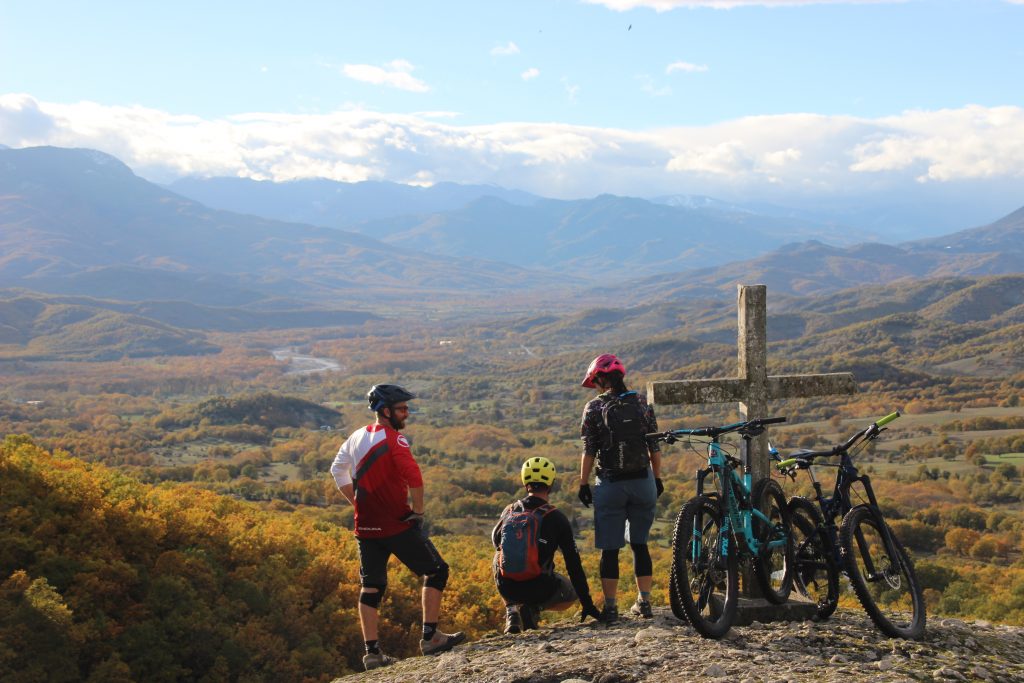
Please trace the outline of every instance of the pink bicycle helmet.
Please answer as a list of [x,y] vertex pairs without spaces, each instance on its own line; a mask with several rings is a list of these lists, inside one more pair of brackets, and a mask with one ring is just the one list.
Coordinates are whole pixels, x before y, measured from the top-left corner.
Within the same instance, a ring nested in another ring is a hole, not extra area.
[[595,388],[594,379],[597,374],[618,371],[622,373],[623,377],[627,374],[625,367],[619,359],[614,354],[601,354],[594,359],[590,364],[581,385],[588,388]]

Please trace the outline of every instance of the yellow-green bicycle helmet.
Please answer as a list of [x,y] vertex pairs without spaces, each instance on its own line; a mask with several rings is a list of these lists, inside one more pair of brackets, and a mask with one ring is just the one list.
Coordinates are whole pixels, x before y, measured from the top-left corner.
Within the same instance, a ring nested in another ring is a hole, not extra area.
[[551,461],[543,457],[533,457],[526,460],[523,464],[521,471],[522,484],[527,485],[533,483],[538,483],[550,487],[552,486],[556,475],[556,470]]

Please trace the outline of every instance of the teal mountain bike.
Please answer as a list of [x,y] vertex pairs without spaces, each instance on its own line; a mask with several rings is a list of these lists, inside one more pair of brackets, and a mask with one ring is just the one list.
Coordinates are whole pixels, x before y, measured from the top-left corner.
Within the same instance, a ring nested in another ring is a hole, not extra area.
[[[793,583],[797,591],[817,604],[817,619],[827,619],[836,610],[840,589],[840,569],[847,575],[860,603],[879,629],[890,637],[917,639],[924,635],[926,616],[925,601],[911,559],[885,520],[876,498],[868,475],[860,473],[854,464],[854,456],[880,435],[887,424],[898,418],[900,412],[893,412],[855,434],[845,442],[823,451],[798,450],[776,464],[777,469],[795,480],[797,470],[807,470],[814,489],[814,501],[794,496],[788,503],[794,547]],[[837,472],[832,495],[826,497],[814,469],[821,466],[836,467]],[[821,462],[839,456],[838,464]],[[855,506],[852,494],[860,501]]]
[[[738,605],[740,565],[750,562],[762,593],[771,603],[780,604],[786,601],[791,589],[792,547],[789,536],[789,511],[781,485],[768,477],[753,484],[749,460],[750,440],[763,433],[766,425],[784,422],[785,417],[745,421],[719,427],[672,430],[648,435],[649,440],[673,443],[684,438],[707,445],[707,464],[696,473],[697,495],[682,506],[673,529],[670,600],[673,613],[680,619],[685,619],[704,637],[718,639],[726,634],[734,621]],[[736,445],[720,442],[721,436],[735,432],[742,436],[741,459],[734,455]]]

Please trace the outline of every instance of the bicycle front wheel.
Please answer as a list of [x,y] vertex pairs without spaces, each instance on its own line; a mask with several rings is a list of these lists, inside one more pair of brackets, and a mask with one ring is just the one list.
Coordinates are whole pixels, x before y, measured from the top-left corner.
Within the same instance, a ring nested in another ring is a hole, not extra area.
[[678,617],[682,613],[698,633],[707,638],[719,639],[727,633],[734,621],[738,603],[739,573],[736,552],[723,529],[723,516],[718,502],[706,496],[698,496],[685,504],[678,515],[673,533],[673,555],[670,588],[673,611]]
[[773,604],[782,604],[788,599],[791,589],[791,580],[793,561],[789,511],[781,486],[769,477],[755,483],[751,495],[753,507],[763,514],[763,518],[752,511],[752,528],[759,547],[753,563],[755,577],[764,597]]
[[838,601],[840,582],[839,569],[834,556],[831,543],[826,537],[821,515],[817,508],[809,499],[794,496],[788,503],[792,533],[794,562],[792,575],[794,587],[798,593],[816,604],[817,608],[816,619],[825,620],[835,611]]
[[[878,514],[866,505],[860,505],[849,511],[843,519],[840,534],[841,552],[844,565],[858,599],[878,628],[888,636],[909,639],[919,639],[924,633],[926,617],[924,598],[911,561],[902,545]],[[885,535],[891,539],[892,553],[886,550]]]

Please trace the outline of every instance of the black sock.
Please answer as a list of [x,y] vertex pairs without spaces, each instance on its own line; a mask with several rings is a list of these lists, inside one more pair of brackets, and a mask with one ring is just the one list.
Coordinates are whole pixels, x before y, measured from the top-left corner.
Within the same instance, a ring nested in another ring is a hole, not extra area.
[[381,654],[378,645],[378,640],[372,640],[370,641],[365,641],[365,648],[367,654]]
[[423,628],[423,635],[422,640],[428,641],[432,639],[434,635],[437,630],[437,622],[430,623],[424,622],[422,626]]

